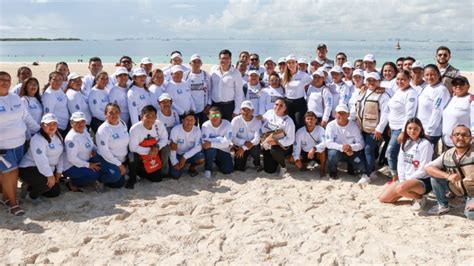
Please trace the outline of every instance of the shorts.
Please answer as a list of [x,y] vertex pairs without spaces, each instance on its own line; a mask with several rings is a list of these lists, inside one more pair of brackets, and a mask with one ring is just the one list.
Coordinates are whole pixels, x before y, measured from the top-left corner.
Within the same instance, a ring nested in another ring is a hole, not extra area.
[[424,191],[423,195],[425,195],[431,192],[432,191],[432,187],[430,179],[430,177],[428,177],[426,178],[418,179],[418,180],[422,185],[424,187]]
[[0,160],[0,171],[3,175],[3,173],[7,173],[17,168],[24,155],[24,147],[22,144],[21,146],[14,148],[10,149],[0,150],[0,156],[2,156],[4,160]]

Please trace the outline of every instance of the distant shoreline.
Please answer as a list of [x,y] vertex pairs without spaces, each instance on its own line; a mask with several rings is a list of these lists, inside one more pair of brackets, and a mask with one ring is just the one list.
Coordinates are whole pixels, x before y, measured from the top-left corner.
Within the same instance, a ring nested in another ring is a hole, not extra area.
[[77,38],[56,38],[52,39],[48,38],[0,38],[0,41],[82,41],[81,39]]

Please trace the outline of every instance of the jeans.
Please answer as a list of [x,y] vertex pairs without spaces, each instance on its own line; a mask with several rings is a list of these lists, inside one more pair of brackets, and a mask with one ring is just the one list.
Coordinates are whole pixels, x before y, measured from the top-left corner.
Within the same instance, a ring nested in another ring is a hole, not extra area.
[[348,167],[350,164],[354,170],[359,172],[360,173],[364,173],[365,171],[363,155],[362,151],[358,151],[356,152],[351,156],[349,156],[342,152],[338,150],[330,149],[328,149],[328,157],[327,162],[328,160],[328,166],[329,174],[332,178],[337,176],[337,167],[338,163],[342,161],[346,161],[348,163]]
[[260,156],[261,150],[260,145],[254,145],[250,150],[246,150],[244,153],[242,158],[238,158],[234,156],[234,169],[238,171],[245,171],[246,164],[247,162],[248,156],[252,156],[254,166],[261,166],[260,160]]
[[219,149],[215,148],[204,149],[205,161],[205,170],[210,171],[212,171],[212,167],[214,162],[215,162],[219,169],[223,174],[229,174],[233,172],[233,161],[230,153],[229,152],[225,152]]
[[121,176],[119,167],[116,165],[108,162],[100,156],[98,156],[99,158],[99,162],[101,163],[100,167],[101,167],[100,173],[101,172],[100,176],[99,181],[112,188],[119,188],[123,186],[125,182],[125,176]]
[[400,145],[397,141],[397,139],[401,133],[401,129],[397,130],[391,130],[391,134],[387,149],[386,154],[387,159],[392,176],[396,176],[398,175],[397,170],[398,156],[400,149]]
[[[193,164],[195,165],[197,161],[201,160],[204,158],[204,154],[201,152],[199,152],[190,158],[187,158],[186,163]],[[182,169],[178,170],[177,170],[172,166],[170,166],[169,171],[170,176],[174,178],[177,178],[181,177],[184,171],[184,166]],[[177,154],[177,160],[179,161],[183,156],[184,155]]]
[[380,146],[382,140],[375,140],[374,135],[374,134],[367,133],[363,132],[362,134],[364,139],[365,145],[364,149],[365,161],[364,159],[365,167],[365,173],[368,175],[372,174],[375,170],[375,166],[376,154]]
[[[77,187],[86,186],[95,183],[100,177],[100,171],[94,171],[91,169],[87,167],[80,167],[72,166],[72,167],[66,170],[63,174],[68,177],[70,178],[70,180],[74,186],[79,186]],[[88,161],[95,163],[99,162],[99,158],[97,156],[92,158]]]
[[446,194],[449,190],[448,185],[448,181],[445,179],[435,178],[431,177],[431,184],[438,203],[439,205],[448,206],[449,202],[446,196]]

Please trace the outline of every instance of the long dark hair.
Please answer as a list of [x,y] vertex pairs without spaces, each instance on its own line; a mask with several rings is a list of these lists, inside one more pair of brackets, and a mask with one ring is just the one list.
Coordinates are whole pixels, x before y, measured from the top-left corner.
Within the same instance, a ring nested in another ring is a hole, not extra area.
[[[46,139],[48,143],[51,143],[52,140],[50,136],[44,131],[43,127],[40,127],[40,131],[39,132],[43,138],[44,137]],[[58,129],[57,129],[55,133],[56,136],[60,139],[61,143],[64,143],[63,137],[61,135]]]
[[405,125],[403,133],[403,139],[401,145],[403,151],[405,151],[405,146],[407,142],[410,138],[407,133],[407,128],[410,123],[414,123],[420,127],[420,132],[419,136],[420,140],[422,138],[429,140],[425,133],[422,123],[418,118],[414,117],[409,119],[408,119]]
[[32,77],[31,77],[29,78],[28,78],[23,82],[19,92],[19,96],[21,97],[24,96],[28,96],[27,87],[31,82],[35,82],[37,84],[38,88],[38,89],[34,95],[35,98],[41,103],[40,89],[39,82],[36,78]]
[[392,79],[392,80],[395,79],[398,74],[398,72],[399,72],[397,67],[395,63],[388,61],[390,62],[386,62],[383,64],[380,72],[381,72],[382,79],[384,79],[383,74],[383,70],[385,66],[391,66],[394,70],[395,73],[393,78]]
[[440,71],[436,65],[432,64],[427,64],[429,65],[426,65],[423,71],[423,74],[427,69],[431,69],[434,70],[437,74],[439,78],[438,81],[438,83],[441,82],[442,78],[441,72]]
[[50,85],[50,82],[52,78],[56,75],[60,75],[63,79],[64,82],[64,77],[61,72],[56,71],[54,71],[50,73],[48,78],[48,82],[43,88],[42,92],[43,94]]

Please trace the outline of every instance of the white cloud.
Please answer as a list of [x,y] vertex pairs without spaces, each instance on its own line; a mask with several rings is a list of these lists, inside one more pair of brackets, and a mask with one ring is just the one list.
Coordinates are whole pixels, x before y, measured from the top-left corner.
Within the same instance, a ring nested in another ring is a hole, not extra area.
[[196,8],[196,6],[191,4],[182,3],[180,4],[174,4],[170,6],[171,8],[178,9],[187,9]]

